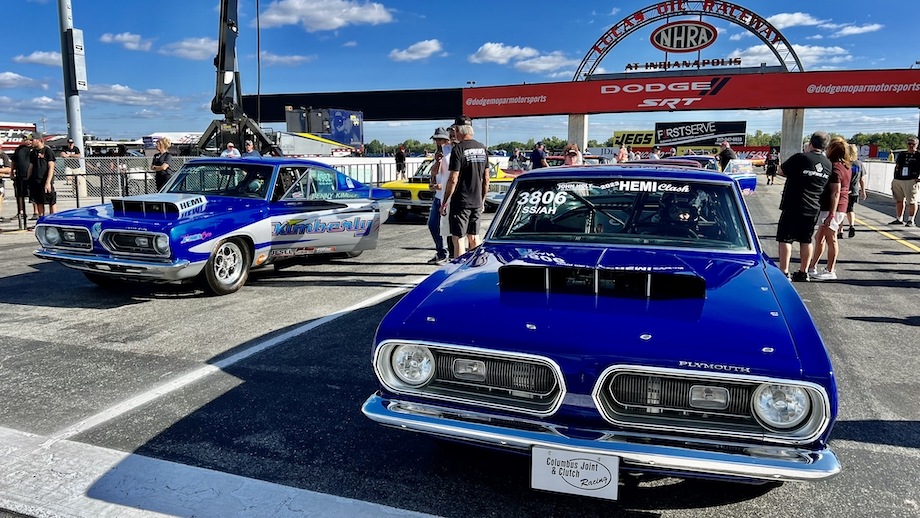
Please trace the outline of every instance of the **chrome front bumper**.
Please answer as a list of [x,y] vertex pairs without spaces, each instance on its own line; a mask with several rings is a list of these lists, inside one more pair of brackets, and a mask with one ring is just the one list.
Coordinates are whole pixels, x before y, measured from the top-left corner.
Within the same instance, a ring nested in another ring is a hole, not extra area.
[[65,266],[78,270],[117,277],[166,282],[186,280],[198,276],[205,263],[192,263],[187,260],[168,262],[133,259],[103,257],[42,248],[32,252],[37,257],[58,262]]
[[361,407],[364,415],[380,424],[457,440],[528,452],[534,447],[561,449],[591,454],[615,455],[621,459],[621,469],[628,471],[665,471],[706,476],[773,481],[815,481],[835,476],[841,468],[837,458],[829,448],[817,451],[772,445],[754,446],[731,445],[732,451],[717,451],[719,445],[714,443],[678,444],[678,440],[671,440],[670,444],[645,438],[600,433],[596,439],[569,438],[553,427],[531,423],[519,428],[503,425],[497,425],[486,415],[466,413],[434,406],[384,399],[375,393]]

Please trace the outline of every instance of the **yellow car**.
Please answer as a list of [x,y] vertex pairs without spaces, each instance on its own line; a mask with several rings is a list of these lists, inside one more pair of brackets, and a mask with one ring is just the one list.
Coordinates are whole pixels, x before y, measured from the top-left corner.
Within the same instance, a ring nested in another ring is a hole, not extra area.
[[391,191],[395,199],[394,205],[395,213],[393,217],[399,221],[405,220],[409,213],[427,214],[431,206],[435,193],[429,187],[432,169],[435,164],[434,159],[426,159],[419,166],[414,174],[406,179],[392,181],[384,183],[380,187]]

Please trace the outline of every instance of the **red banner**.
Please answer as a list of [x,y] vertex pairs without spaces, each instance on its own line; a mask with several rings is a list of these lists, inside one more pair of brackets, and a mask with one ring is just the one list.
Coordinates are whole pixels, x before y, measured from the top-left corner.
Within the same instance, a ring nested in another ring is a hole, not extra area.
[[473,118],[596,113],[749,109],[815,108],[867,108],[920,107],[920,69],[894,69],[890,70],[836,71],[727,75],[707,75],[676,77],[637,77],[624,79],[467,88],[463,90],[464,114]]

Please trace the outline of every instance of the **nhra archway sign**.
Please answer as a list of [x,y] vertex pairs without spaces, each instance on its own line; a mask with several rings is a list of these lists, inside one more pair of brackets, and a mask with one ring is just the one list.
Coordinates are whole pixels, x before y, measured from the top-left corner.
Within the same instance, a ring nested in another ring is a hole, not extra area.
[[464,114],[474,118],[481,118],[582,113],[586,114],[620,112],[746,109],[920,107],[920,69],[899,69],[895,70],[796,72],[782,72],[763,74],[712,75],[670,77],[640,77],[623,79],[468,88],[463,90]]

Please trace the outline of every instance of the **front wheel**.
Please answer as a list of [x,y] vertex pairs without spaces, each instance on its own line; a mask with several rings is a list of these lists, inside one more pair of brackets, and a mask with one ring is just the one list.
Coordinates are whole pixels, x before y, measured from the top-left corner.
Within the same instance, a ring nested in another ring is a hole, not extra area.
[[251,260],[249,248],[238,239],[228,239],[219,243],[208,260],[202,273],[204,288],[216,295],[224,295],[232,293],[241,288],[247,282]]

